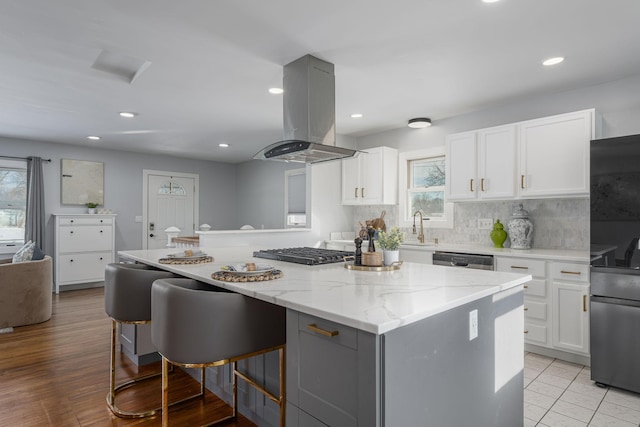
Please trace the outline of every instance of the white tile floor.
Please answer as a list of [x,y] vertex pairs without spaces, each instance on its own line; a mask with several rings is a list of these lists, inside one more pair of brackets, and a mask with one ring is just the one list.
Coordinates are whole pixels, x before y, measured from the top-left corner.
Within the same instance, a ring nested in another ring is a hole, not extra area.
[[640,395],[615,388],[598,388],[590,378],[590,368],[531,353],[525,353],[524,383],[524,427],[536,426],[547,427],[640,427]]

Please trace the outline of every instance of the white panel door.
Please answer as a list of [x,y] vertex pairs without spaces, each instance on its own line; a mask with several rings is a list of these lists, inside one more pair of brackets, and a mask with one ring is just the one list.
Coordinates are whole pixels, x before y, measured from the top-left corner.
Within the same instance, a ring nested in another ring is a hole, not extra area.
[[187,177],[149,174],[147,182],[147,228],[146,232],[148,249],[163,248],[167,245],[167,237],[164,230],[173,226],[181,229],[180,236],[195,236],[195,178]]

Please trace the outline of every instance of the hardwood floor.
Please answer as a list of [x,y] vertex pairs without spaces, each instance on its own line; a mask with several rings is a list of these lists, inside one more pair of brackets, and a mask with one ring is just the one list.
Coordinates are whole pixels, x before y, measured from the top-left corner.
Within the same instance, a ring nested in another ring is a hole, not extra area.
[[[82,426],[161,426],[160,416],[146,419],[130,420],[115,417],[107,408],[105,399],[109,385],[110,320],[104,312],[103,288],[67,291],[54,296],[52,320],[36,325],[17,327],[13,333],[0,334],[0,427]],[[230,408],[210,392],[204,399],[198,399],[170,411],[171,426],[196,426],[230,413]],[[121,408],[127,410],[152,408],[160,405],[161,385],[158,379],[119,394],[117,402]],[[199,383],[177,368],[170,381],[171,400],[195,393],[199,390]],[[128,374],[135,375],[159,369],[159,363],[139,369],[125,357],[119,358],[118,382]],[[223,425],[245,427],[255,425],[241,415],[238,420]]]

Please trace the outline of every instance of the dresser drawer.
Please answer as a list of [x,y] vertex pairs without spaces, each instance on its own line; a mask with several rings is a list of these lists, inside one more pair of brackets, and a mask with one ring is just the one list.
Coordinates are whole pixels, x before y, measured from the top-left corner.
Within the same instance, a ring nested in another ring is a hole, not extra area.
[[105,266],[113,261],[113,257],[111,252],[105,252],[103,253],[83,253],[71,255],[67,254],[59,256],[56,262],[56,267],[58,270],[58,282],[81,282],[104,281]]
[[508,272],[512,272],[526,274],[530,274],[535,277],[545,277],[545,260],[536,260],[520,258],[498,257],[496,260],[496,267],[497,271]]
[[540,344],[547,345],[547,327],[530,323],[525,321],[525,341],[534,344]]
[[59,219],[59,223],[61,226],[80,225],[113,225],[113,217],[80,217],[68,218],[62,217]]
[[563,280],[585,282],[589,282],[589,267],[587,264],[583,264],[560,262],[552,262],[550,267],[552,280]]
[[547,304],[543,302],[532,301],[525,299],[524,303],[525,315],[525,319],[534,319],[539,320],[546,321],[547,317]]
[[59,249],[60,253],[99,251],[112,250],[113,243],[112,228],[111,224],[106,226],[70,226],[60,227],[59,237]]
[[547,296],[546,287],[546,280],[540,279],[534,279],[524,284],[524,295],[529,296],[543,297],[543,298]]

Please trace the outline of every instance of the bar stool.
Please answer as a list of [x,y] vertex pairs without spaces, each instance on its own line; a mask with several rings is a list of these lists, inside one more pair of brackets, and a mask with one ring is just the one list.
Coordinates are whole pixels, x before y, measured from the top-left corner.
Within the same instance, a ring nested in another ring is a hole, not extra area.
[[112,263],[105,266],[105,310],[112,321],[111,342],[110,379],[110,388],[106,398],[108,407],[116,416],[124,418],[140,418],[152,416],[157,413],[160,408],[138,412],[130,412],[119,409],[116,404],[115,399],[118,392],[138,382],[161,376],[160,372],[134,378],[118,385],[115,384],[116,347],[117,335],[117,324],[147,324],[151,322],[151,288],[154,281],[158,279],[176,277],[171,273],[155,269],[142,264]]
[[[232,414],[207,425],[220,423],[237,417],[237,377],[241,378],[279,406],[280,414],[280,426],[284,426],[285,384],[284,380],[286,331],[286,313],[284,308],[193,280],[176,278],[155,280],[152,289],[152,312],[151,335],[152,342],[162,357],[162,426],[169,427],[168,398],[168,363],[185,367],[198,367],[221,366],[228,363],[233,363],[232,389],[233,393]],[[237,369],[237,361],[276,350],[279,350],[280,388],[277,396]]]

